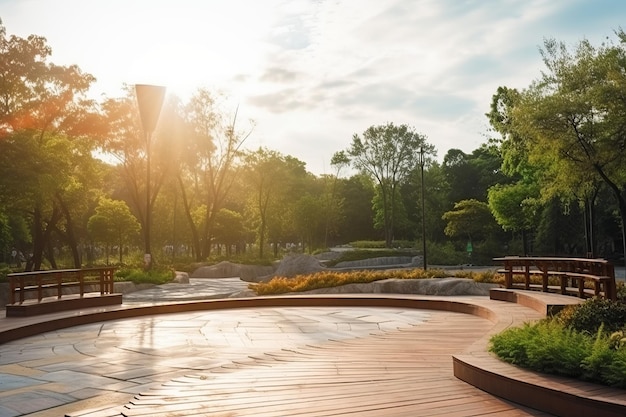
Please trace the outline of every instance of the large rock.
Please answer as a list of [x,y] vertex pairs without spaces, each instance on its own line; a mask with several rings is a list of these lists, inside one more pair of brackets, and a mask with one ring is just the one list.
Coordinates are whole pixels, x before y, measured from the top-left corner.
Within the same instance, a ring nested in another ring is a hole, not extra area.
[[320,263],[318,259],[311,255],[299,254],[294,255],[288,255],[283,258],[273,276],[288,277],[292,277],[305,274],[310,274],[326,270]]
[[348,284],[343,286],[324,288],[303,292],[310,294],[338,294],[361,293],[385,293],[408,294],[434,295],[447,296],[467,295],[488,296],[491,288],[498,287],[498,284],[480,283],[464,278],[454,278],[413,279],[391,279],[362,284]]
[[236,264],[226,261],[214,265],[201,267],[192,272],[191,278],[230,278],[237,277],[245,281],[257,281],[259,277],[269,276],[273,273],[275,268],[272,266],[246,265]]

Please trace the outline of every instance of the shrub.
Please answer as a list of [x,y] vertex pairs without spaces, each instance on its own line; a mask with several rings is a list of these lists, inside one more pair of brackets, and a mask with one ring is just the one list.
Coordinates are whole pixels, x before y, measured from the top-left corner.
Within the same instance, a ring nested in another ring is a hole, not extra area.
[[8,282],[8,280],[7,275],[12,272],[8,265],[4,264],[0,264],[0,282]]
[[492,337],[490,350],[504,360],[511,363],[538,371],[576,377],[582,375],[580,364],[589,354],[592,343],[591,339],[583,334],[571,329],[565,328],[553,320],[544,320],[534,324],[526,324],[522,327],[509,329]]
[[354,248],[376,248],[381,249],[385,248],[385,241],[353,241],[355,242],[350,242],[350,246]]
[[623,303],[626,303],[626,285],[622,282],[617,282],[617,300]]
[[597,333],[601,327],[607,332],[613,332],[622,329],[626,324],[626,304],[610,300],[599,298],[592,298],[579,305],[567,307],[557,316],[557,320],[565,327],[570,327],[575,330],[586,332],[592,335]]
[[406,269],[408,270],[382,270],[378,271],[366,270],[345,272],[325,271],[307,275],[299,275],[293,278],[277,277],[266,283],[250,284],[249,288],[253,290],[259,295],[263,295],[282,294],[290,292],[299,292],[312,290],[322,288],[334,287],[354,283],[367,283],[379,280],[390,279],[406,279],[437,278],[446,277],[446,272],[441,270]]
[[504,284],[504,276],[492,270],[478,272],[474,271],[458,271],[455,273],[455,277],[462,278],[466,278],[471,279],[477,282],[484,283],[491,283]]
[[626,387],[626,341],[622,342],[624,333],[620,331],[610,336],[601,325],[595,335],[578,331],[570,327],[565,327],[557,320],[549,319],[532,324],[525,324],[521,327],[509,329],[491,338],[490,350],[504,361],[535,370],[548,373],[573,377],[622,388]]
[[116,280],[121,281],[130,281],[136,284],[153,284],[160,285],[171,281],[175,276],[174,271],[170,269],[162,269],[157,268],[147,271],[139,269],[122,269],[116,272]]
[[456,250],[452,242],[446,242],[442,244],[433,242],[429,242],[427,248],[427,261],[429,265],[456,265],[465,264],[470,261],[466,252]]

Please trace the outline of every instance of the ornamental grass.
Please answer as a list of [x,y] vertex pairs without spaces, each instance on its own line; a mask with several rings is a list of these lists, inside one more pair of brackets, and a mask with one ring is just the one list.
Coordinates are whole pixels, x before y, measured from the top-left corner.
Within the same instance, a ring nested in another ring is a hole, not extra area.
[[330,271],[323,271],[311,274],[304,275],[300,275],[293,277],[275,277],[270,282],[262,283],[250,284],[250,289],[254,290],[258,295],[270,295],[283,294],[293,292],[301,292],[324,288],[334,287],[356,283],[368,283],[380,280],[393,279],[408,279],[441,278],[449,276],[444,270],[436,269],[430,269],[425,271],[422,269],[404,269],[400,270],[364,270],[344,272]]

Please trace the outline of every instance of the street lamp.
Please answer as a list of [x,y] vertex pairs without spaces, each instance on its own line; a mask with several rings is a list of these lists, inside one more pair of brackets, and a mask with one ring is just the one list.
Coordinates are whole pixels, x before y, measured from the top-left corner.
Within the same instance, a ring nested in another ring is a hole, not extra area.
[[146,203],[144,235],[144,267],[147,271],[152,267],[151,245],[150,246],[151,232],[151,166],[150,162],[151,156],[151,136],[155,129],[161,110],[164,99],[166,88],[161,86],[138,84],[135,87],[136,97],[138,106],[146,143]]
[[418,161],[421,167],[421,197],[422,219],[422,242],[423,248],[423,269],[427,271],[427,261],[426,238],[425,213],[425,198],[424,177],[425,155],[423,146],[420,149],[418,156]]

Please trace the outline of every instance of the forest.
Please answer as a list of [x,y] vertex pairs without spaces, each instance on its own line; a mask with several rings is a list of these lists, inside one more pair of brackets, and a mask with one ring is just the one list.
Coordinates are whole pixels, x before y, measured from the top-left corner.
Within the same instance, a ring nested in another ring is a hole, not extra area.
[[626,33],[616,30],[616,40],[595,46],[584,40],[572,48],[548,38],[538,54],[545,67],[541,74],[531,74],[525,90],[499,86],[485,107],[491,130],[485,133],[485,143],[470,153],[457,149],[439,150],[427,140],[429,135],[402,121],[363,127],[363,132],[355,133],[348,148],[336,150],[331,161],[332,173],[318,176],[307,171],[305,163],[272,148],[247,149],[245,140],[255,133],[253,126],[243,126],[235,112],[225,109],[220,94],[200,88],[186,102],[169,94],[163,104],[155,131],[147,136],[142,125],[133,86],[126,86],[124,97],[94,99],[88,93],[96,78],[75,66],[59,66],[51,62],[52,49],[45,38],[35,35],[24,38],[8,34],[0,22],[0,264],[22,270],[140,262],[147,248],[158,263],[172,263],[178,260],[200,261],[237,256],[278,259],[287,251],[313,252],[338,245],[367,242],[390,248],[408,248],[419,254],[426,246],[430,264],[490,264],[492,257],[506,255],[562,255],[602,257],[623,263],[626,198]]

